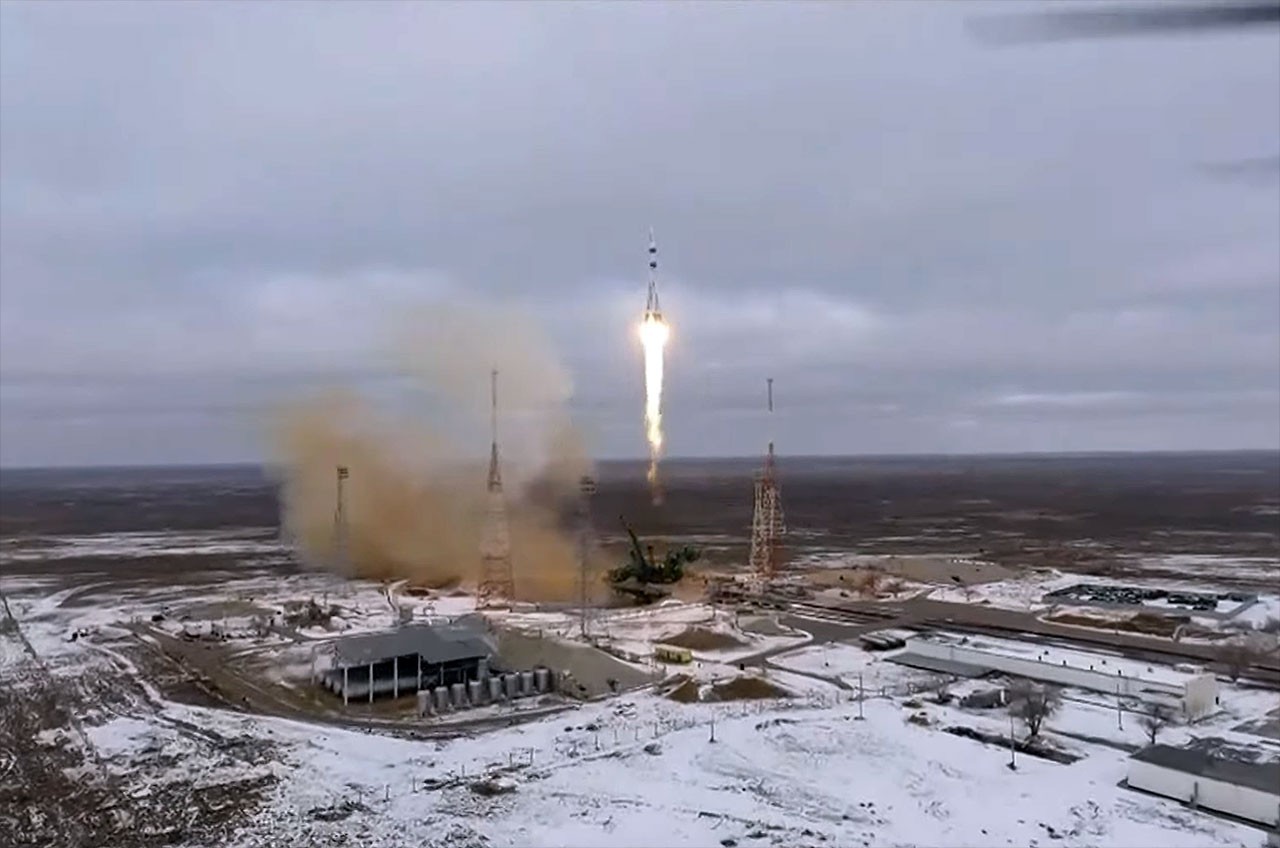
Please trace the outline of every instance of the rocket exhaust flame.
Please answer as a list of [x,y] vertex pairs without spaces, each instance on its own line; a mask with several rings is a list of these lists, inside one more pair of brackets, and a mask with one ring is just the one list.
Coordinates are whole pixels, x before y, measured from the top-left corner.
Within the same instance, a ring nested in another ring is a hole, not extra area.
[[639,334],[644,356],[645,388],[645,424],[650,460],[647,476],[655,506],[662,503],[662,493],[658,478],[658,466],[663,444],[662,419],[662,400],[665,348],[671,331],[662,315],[657,288],[657,252],[656,241],[651,229],[648,250],[649,279],[646,306],[639,328]]
[[645,425],[650,457],[650,462],[647,477],[652,490],[655,503],[661,503],[661,493],[658,483],[658,465],[663,443],[662,420],[662,400],[665,346],[669,338],[670,329],[659,313],[646,312],[638,330],[644,353],[645,387]]

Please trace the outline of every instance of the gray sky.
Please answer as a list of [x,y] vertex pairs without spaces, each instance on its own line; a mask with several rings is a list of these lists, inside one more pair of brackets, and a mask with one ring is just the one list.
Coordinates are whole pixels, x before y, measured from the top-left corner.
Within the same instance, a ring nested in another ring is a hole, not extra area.
[[[664,307],[674,326],[666,404],[671,455],[753,454],[761,450],[763,377],[777,378],[776,437],[784,454],[1276,447],[1280,442],[1280,178],[1274,170],[1213,177],[1213,163],[1275,156],[1280,148],[1280,41],[1274,32],[1107,40],[991,50],[972,41],[964,21],[993,7],[976,3],[574,3],[3,3],[0,20],[0,464],[226,461],[261,457],[264,407],[334,377],[370,375],[381,320],[404,304],[460,291],[528,305],[555,340],[574,379],[574,410],[600,456],[641,456],[641,367],[630,328],[643,305],[647,227],[658,229]],[[997,2],[994,11],[1032,10],[1032,5]]]

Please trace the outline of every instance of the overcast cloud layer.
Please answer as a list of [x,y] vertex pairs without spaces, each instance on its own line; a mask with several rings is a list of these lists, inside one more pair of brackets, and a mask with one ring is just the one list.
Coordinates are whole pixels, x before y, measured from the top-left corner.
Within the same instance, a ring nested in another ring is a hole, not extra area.
[[776,377],[779,409],[773,430],[783,454],[1272,447],[1280,444],[1280,171],[1219,166],[1280,152],[1280,38],[1272,31],[986,49],[968,35],[965,19],[987,12],[1031,11],[1031,4],[921,3],[726,4],[56,3],[0,5],[0,464],[236,461],[262,456],[262,415],[270,404],[341,377],[392,393],[402,388],[380,354],[384,324],[405,306],[439,296],[493,297],[526,305],[546,322],[576,379],[574,409],[600,457],[642,455],[641,369],[632,326],[643,304],[647,227],[660,238],[663,305],[674,326],[666,420],[672,455],[756,454],[764,439],[763,378]]

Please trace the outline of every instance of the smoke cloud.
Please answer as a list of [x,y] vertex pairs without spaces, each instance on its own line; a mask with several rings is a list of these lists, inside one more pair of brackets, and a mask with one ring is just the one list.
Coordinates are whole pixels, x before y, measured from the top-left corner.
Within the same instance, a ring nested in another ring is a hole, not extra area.
[[[566,410],[573,383],[550,343],[531,318],[514,310],[473,305],[440,304],[411,312],[394,325],[389,353],[395,370],[409,378],[398,391],[376,397],[346,386],[286,407],[275,423],[273,443],[281,484],[282,523],[303,553],[314,564],[373,579],[404,579],[431,588],[475,584],[480,566],[479,546],[485,518],[490,416],[490,370],[499,370],[499,442],[518,600],[563,601],[574,597],[577,578],[575,540],[560,520],[561,508],[577,492],[577,479],[591,469],[587,451]],[[348,554],[340,558],[335,531],[337,466],[350,469],[344,488]]]

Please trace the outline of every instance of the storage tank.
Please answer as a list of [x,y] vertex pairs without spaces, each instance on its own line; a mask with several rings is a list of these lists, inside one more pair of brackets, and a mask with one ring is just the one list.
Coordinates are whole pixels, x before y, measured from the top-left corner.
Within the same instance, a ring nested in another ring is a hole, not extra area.
[[544,693],[549,690],[550,674],[550,670],[545,667],[540,667],[535,670],[535,688],[540,693]]
[[450,708],[449,693],[447,687],[443,686],[437,686],[433,691],[433,696],[437,712],[447,712]]
[[503,676],[504,691],[507,698],[514,698],[518,696],[518,684],[519,678],[518,674],[510,673]]
[[456,683],[451,685],[451,699],[452,703],[455,708],[464,708],[469,705],[467,695],[467,686],[463,683]]
[[486,683],[488,688],[489,698],[490,702],[496,702],[503,699],[502,679],[497,676],[487,678]]
[[469,702],[473,705],[482,705],[485,701],[485,688],[482,682],[478,680],[468,681],[467,688]]
[[419,716],[426,716],[433,715],[435,711],[430,691],[423,690],[416,693],[417,695],[417,711]]
[[521,694],[526,696],[534,694],[534,675],[533,671],[525,671],[520,673],[520,688]]

